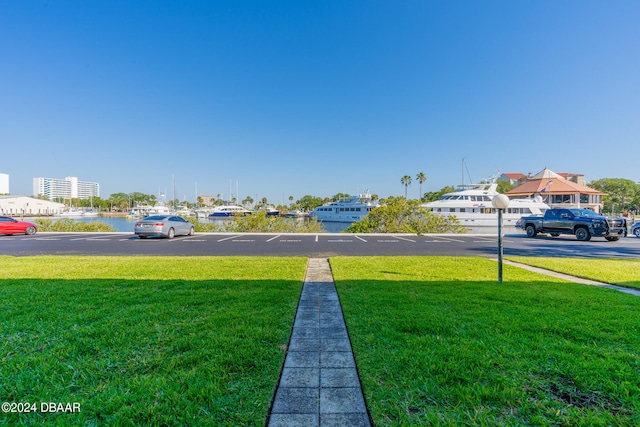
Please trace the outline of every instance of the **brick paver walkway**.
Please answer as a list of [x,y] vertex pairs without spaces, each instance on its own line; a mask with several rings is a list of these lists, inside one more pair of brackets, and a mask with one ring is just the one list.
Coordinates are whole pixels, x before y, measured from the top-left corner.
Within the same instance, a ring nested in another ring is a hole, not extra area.
[[269,427],[290,426],[371,426],[364,400],[353,354],[336,289],[327,259],[314,258],[309,260],[305,280],[283,369],[276,393],[268,423]]

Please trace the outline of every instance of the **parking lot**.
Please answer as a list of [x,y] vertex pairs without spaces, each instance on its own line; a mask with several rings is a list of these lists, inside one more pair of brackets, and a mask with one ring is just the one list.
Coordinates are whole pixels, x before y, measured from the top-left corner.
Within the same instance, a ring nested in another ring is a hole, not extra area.
[[[497,254],[498,236],[472,234],[457,235],[453,234],[416,235],[402,234],[251,234],[199,233],[195,235],[165,239],[158,238],[140,239],[131,233],[39,233],[35,235],[0,236],[0,254],[20,256],[45,254],[104,255],[168,255],[185,256],[194,255],[283,256],[330,256],[441,255],[466,256],[474,255],[491,257]],[[624,238],[616,242],[608,242],[603,239],[594,238],[588,242],[577,242],[573,236],[527,238],[522,234],[508,234],[503,237],[504,255],[586,257],[618,258],[640,256],[640,239],[633,237]]]

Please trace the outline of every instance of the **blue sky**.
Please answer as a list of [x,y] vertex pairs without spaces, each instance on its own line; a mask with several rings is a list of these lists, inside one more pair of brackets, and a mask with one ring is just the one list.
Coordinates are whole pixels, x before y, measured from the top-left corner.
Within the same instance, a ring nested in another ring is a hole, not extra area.
[[640,181],[637,152],[640,141],[640,2],[575,0],[497,1],[298,1],[26,1],[0,2],[0,172],[9,174],[11,194],[32,194],[32,178],[77,176],[82,181],[100,182],[103,199],[116,192],[171,193],[174,179],[177,198],[195,199],[195,193],[227,196],[230,186],[241,197],[266,198],[275,204],[308,194],[327,197],[340,192],[355,194],[367,188],[382,197],[404,194],[401,176],[414,177],[408,196],[418,198],[417,172],[427,175],[424,192],[462,183],[462,158],[466,162],[465,182],[477,181],[499,172],[537,172],[547,167],[557,172],[584,173],[586,182],[607,177]]

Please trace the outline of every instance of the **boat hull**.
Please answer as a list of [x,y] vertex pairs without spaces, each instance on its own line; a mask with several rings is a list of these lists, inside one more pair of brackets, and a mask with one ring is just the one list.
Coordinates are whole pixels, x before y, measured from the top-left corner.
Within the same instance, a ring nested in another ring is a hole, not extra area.
[[360,216],[360,215],[356,216],[354,215],[350,216],[348,215],[344,215],[334,214],[330,216],[320,215],[312,212],[309,216],[314,217],[319,221],[324,222],[351,223],[358,222],[363,219],[365,215]]
[[214,212],[209,215],[208,218],[228,218],[236,216],[245,216],[250,214],[250,212],[244,212],[246,213],[240,212]]

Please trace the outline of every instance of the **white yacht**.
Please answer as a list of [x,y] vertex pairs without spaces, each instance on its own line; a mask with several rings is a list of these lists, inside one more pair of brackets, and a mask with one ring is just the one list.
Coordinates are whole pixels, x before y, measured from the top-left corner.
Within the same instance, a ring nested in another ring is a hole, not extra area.
[[79,218],[83,216],[83,211],[79,209],[75,208],[70,208],[56,215],[58,217],[75,218]]
[[212,207],[201,207],[195,210],[195,214],[197,218],[208,218],[211,213],[213,212],[214,208]]
[[129,218],[145,218],[151,215],[168,215],[171,213],[169,208],[167,206],[159,204],[152,206],[146,204],[142,205],[138,205],[132,208],[131,212],[126,216]]
[[322,206],[316,207],[309,215],[316,218],[320,221],[325,222],[336,222],[351,223],[360,221],[363,218],[373,209],[379,206],[378,202],[372,200],[368,191],[358,196],[353,196]]
[[94,208],[90,208],[87,210],[83,211],[82,216],[83,217],[98,217],[99,215],[100,214],[92,209]]
[[189,208],[188,207],[183,205],[180,205],[175,207],[174,213],[177,215],[185,217],[192,217],[196,216],[196,214],[194,210]]
[[247,215],[252,213],[248,210],[240,206],[232,205],[223,205],[221,206],[217,206],[213,209],[209,215],[209,218],[224,218],[231,217],[235,215]]
[[[497,183],[472,184],[459,186],[457,191],[443,195],[439,200],[422,204],[421,206],[428,209],[432,214],[440,216],[456,216],[462,226],[469,228],[488,227],[497,227],[497,213],[491,202],[494,196],[500,193],[496,191]],[[541,215],[550,207],[538,196],[534,198],[518,199],[511,198],[508,206],[503,213],[503,226],[508,227],[515,227],[516,223],[522,216]]]
[[157,204],[154,206],[149,208],[148,213],[148,215],[167,215],[171,214],[171,211],[168,206],[166,206],[161,204]]

